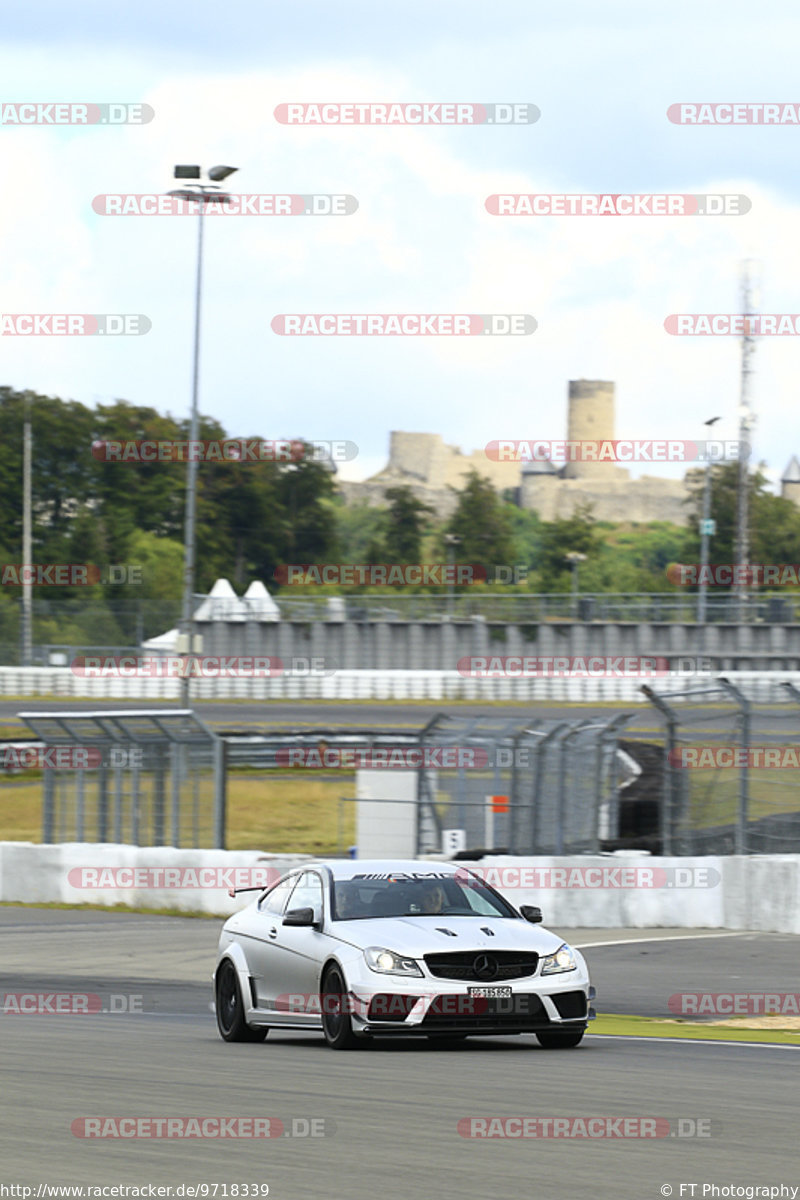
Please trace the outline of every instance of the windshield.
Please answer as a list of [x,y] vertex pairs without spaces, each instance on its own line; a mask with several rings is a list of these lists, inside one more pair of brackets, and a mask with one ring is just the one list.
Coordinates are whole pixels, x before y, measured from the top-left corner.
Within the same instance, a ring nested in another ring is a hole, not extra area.
[[355,920],[388,917],[417,916],[515,917],[516,913],[507,903],[479,880],[468,876],[439,875],[413,876],[399,874],[385,877],[359,876],[334,882],[333,915],[335,920]]

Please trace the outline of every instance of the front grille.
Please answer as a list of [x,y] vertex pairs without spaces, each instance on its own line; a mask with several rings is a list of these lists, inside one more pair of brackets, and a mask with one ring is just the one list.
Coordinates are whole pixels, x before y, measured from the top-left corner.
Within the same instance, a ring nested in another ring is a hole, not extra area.
[[[447,1027],[455,1030],[460,1026],[476,1029],[514,1029],[520,1031],[531,1028],[542,1028],[550,1023],[539,995],[520,993],[508,998],[472,998],[447,995],[437,996],[431,1004],[422,1022],[422,1027]],[[454,1006],[454,999],[460,1002]]]
[[461,981],[467,981],[489,985],[533,975],[537,969],[539,957],[535,952],[493,950],[485,952],[463,951],[435,953],[424,956],[424,960],[431,974],[436,977]]
[[577,990],[551,996],[561,1018],[567,1019],[587,1017],[587,1004],[585,992]]

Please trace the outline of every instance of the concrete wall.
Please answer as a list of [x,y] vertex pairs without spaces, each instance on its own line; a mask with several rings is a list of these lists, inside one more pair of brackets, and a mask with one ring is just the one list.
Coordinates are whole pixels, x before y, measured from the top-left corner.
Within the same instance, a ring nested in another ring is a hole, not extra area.
[[[524,858],[497,855],[462,865],[477,872],[516,904],[536,904],[543,909],[544,924],[560,928],[699,928],[800,933],[800,855],[662,858],[622,855]],[[563,877],[553,872],[561,869]]]
[[[200,623],[204,654],[254,654],[280,657],[287,666],[292,658],[322,657],[341,670],[457,671],[459,662],[464,656],[505,655],[570,656],[591,655],[665,656],[673,659],[672,668],[680,669],[680,657],[705,654],[717,658],[713,666],[722,670],[797,669],[800,664],[800,624],[709,625],[705,628],[678,622],[598,622],[547,621],[517,624],[488,621],[481,617],[469,620],[443,621],[379,621],[247,623]],[[386,607],[391,608],[391,596],[386,596]]]
[[293,865],[310,860],[307,855],[273,855],[255,851],[229,851],[108,844],[67,843],[43,846],[29,843],[0,842],[0,901],[35,903],[50,902],[111,906],[116,904],[228,915],[248,905],[254,893],[243,893],[232,899],[228,894],[229,886],[268,886]]
[[[555,928],[674,928],[743,929],[800,934],[800,854],[753,857],[654,858],[624,855],[521,858],[496,856],[462,864],[485,876],[516,904],[531,903],[542,907],[545,924]],[[300,855],[266,855],[256,851],[234,852],[87,844],[40,845],[0,842],[0,900],[12,902],[61,902],[111,905],[118,903],[227,915],[250,903],[252,892],[229,898],[226,881],[219,887],[197,885],[221,880],[222,872],[240,870],[248,881],[254,868],[277,873],[310,859]],[[109,887],[100,888],[75,886],[92,869],[98,881],[127,880],[137,868],[156,884],[156,870],[182,872],[177,886]],[[263,883],[263,874],[252,882]]]

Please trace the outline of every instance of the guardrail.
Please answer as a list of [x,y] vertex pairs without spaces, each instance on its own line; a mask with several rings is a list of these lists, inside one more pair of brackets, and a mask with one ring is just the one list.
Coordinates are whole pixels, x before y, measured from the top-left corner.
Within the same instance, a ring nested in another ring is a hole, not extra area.
[[[470,620],[479,617],[489,621],[517,623],[536,623],[544,621],[693,623],[697,621],[698,595],[691,592],[643,593],[519,594],[461,592],[453,595],[423,593],[398,595],[387,588],[384,594],[359,594],[333,597],[306,595],[292,599],[283,592],[275,597],[282,621],[429,621]],[[707,623],[793,623],[800,619],[800,599],[786,594],[749,593],[743,600],[730,594],[720,596],[709,592],[706,603]]]

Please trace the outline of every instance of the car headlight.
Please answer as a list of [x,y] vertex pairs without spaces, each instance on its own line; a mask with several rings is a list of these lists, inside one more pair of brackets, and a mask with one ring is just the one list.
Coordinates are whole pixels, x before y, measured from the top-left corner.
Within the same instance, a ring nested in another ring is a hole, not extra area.
[[553,954],[544,957],[541,961],[542,965],[541,974],[546,975],[571,971],[578,967],[572,949],[565,943]]
[[387,949],[378,947],[370,947],[363,952],[369,969],[378,973],[422,977],[423,973],[415,959],[399,955]]

